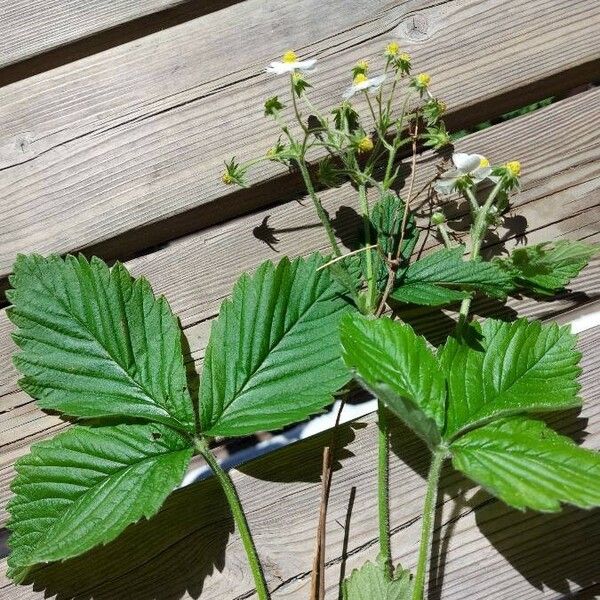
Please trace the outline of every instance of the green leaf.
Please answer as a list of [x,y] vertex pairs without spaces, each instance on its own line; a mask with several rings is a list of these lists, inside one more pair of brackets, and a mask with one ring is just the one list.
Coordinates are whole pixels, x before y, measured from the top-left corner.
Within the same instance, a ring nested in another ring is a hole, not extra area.
[[514,287],[512,275],[495,262],[487,262],[480,260],[464,261],[464,247],[459,246],[450,249],[442,248],[413,263],[399,276],[397,286],[390,296],[397,301],[434,306],[468,297],[468,292],[478,291],[491,297],[503,300]]
[[[395,194],[388,191],[374,204],[371,213],[371,222],[377,234],[377,242],[384,255],[390,253],[395,255],[400,241],[402,224],[405,210],[405,203]],[[407,259],[412,253],[417,243],[419,234],[413,214],[409,211],[406,221],[406,229],[402,245],[401,256]]]
[[600,251],[600,245],[593,245],[571,240],[559,240],[513,250],[509,258],[496,259],[503,267],[514,272],[517,285],[538,295],[551,296],[562,290],[588,263],[591,258]]
[[149,518],[157,512],[168,495],[181,482],[193,452],[190,442],[165,425],[147,423],[98,427],[76,426],[50,440],[33,445],[29,454],[16,462],[17,475],[10,487],[16,496],[9,503],[11,536],[10,541],[9,576],[19,583],[25,578],[29,567],[35,564],[66,559],[83,553],[97,545],[107,543],[115,538],[129,525],[144,517]]
[[445,437],[450,438],[462,431],[484,424],[492,419],[519,413],[561,410],[580,406],[581,400],[577,397],[580,353],[575,350],[576,338],[567,326],[560,328],[557,324],[543,325],[538,321],[517,320],[511,323],[489,319],[483,323],[480,330],[474,327],[474,337],[480,336],[479,341],[468,343],[450,337],[437,355],[448,380],[448,404]]
[[133,280],[123,265],[117,264],[111,269],[100,259],[68,256],[64,260],[56,256],[21,255],[16,261],[11,282],[14,288],[8,295],[13,307],[9,309],[9,317],[18,328],[13,338],[22,351],[14,356],[15,365],[24,376],[19,383],[22,389],[36,399],[41,407],[77,417],[131,417],[159,421],[190,432],[194,430],[194,410],[188,391],[181,347],[181,330],[165,299],[155,297],[148,282],[142,278]]
[[340,329],[344,360],[362,386],[374,394],[432,447],[439,443],[444,421],[446,386],[444,377],[437,359],[422,336],[418,336],[409,325],[393,322],[390,318],[372,319],[355,314],[343,317]]
[[326,260],[317,254],[290,262],[286,257],[276,267],[270,262],[264,262],[253,276],[243,275],[235,285],[232,298],[223,303],[219,317],[212,325],[211,336],[206,352],[200,392],[202,430],[207,435],[233,436],[274,429],[305,419],[331,402],[333,394],[351,378],[342,361],[338,335],[338,323],[343,313],[354,309],[343,289],[332,280],[327,269],[317,270]]
[[[377,242],[378,249],[371,251],[375,276],[380,287],[385,286],[387,275],[387,266],[382,257],[390,254],[395,257],[400,242],[402,225],[405,208],[404,202],[394,193],[388,191],[373,205],[370,220],[374,231],[373,240]],[[408,260],[412,254],[417,243],[419,235],[419,231],[416,226],[414,215],[409,211],[406,221],[405,233],[400,254],[404,260]],[[363,264],[363,272],[367,272],[364,257],[365,252],[360,254]]]
[[397,288],[390,296],[396,300],[406,303],[427,306],[439,306],[456,302],[472,296],[471,292],[456,290],[429,283],[409,283]]
[[398,567],[392,579],[386,578],[383,566],[367,561],[360,569],[354,569],[351,574],[343,583],[343,600],[411,600],[414,585],[409,571]]
[[454,466],[509,505],[522,510],[529,508],[541,511],[552,512],[560,510],[560,502],[567,503],[583,508],[600,507],[600,453],[578,447],[572,440],[558,434],[541,421],[519,417],[514,417],[497,421],[469,432],[450,445]]

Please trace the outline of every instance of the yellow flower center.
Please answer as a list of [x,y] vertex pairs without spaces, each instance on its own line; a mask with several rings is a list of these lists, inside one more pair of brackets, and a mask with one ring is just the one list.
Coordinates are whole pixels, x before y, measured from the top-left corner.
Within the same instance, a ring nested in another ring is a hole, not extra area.
[[228,184],[228,185],[233,183],[233,179],[229,173],[228,172],[224,172],[222,175],[222,179],[223,183]]
[[289,50],[284,53],[282,57],[282,61],[285,63],[292,63],[296,62],[298,58],[296,54],[293,50]]
[[364,153],[366,153],[372,151],[374,146],[373,142],[371,137],[367,136],[365,136],[359,141],[358,146],[359,152]]
[[480,160],[479,167],[481,168],[485,168],[490,166],[490,163],[488,159],[484,157],[483,156]]
[[400,61],[405,62],[410,62],[411,60],[410,54],[406,52],[402,52],[398,57]]
[[389,56],[396,56],[398,53],[400,48],[398,43],[394,41],[388,44],[386,48],[386,54]]
[[519,161],[511,161],[505,164],[505,166],[512,176],[517,177],[521,174],[521,165]]
[[425,88],[430,84],[431,78],[429,74],[425,73],[421,73],[416,76],[416,80],[419,86]]
[[358,73],[354,78],[353,83],[356,85],[363,83],[369,80],[365,73]]

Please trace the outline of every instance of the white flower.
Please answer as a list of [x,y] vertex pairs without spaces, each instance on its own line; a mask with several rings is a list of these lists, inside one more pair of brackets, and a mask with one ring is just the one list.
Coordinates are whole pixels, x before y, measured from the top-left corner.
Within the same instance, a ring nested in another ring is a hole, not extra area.
[[465,176],[469,176],[475,184],[479,183],[490,176],[492,169],[489,165],[489,161],[483,156],[479,154],[455,153],[451,156],[454,168],[447,171],[441,175],[434,185],[435,190],[443,194],[449,194],[455,191],[457,181]]
[[309,72],[312,71],[317,59],[310,59],[302,61],[299,61],[295,51],[289,50],[283,54],[281,61],[275,61],[270,63],[266,70],[267,73],[271,73],[279,75],[286,73],[293,73],[299,71]]
[[376,93],[384,82],[386,78],[385,74],[371,78],[369,78],[363,73],[358,73],[355,77],[352,85],[344,92],[343,97],[344,99],[348,99],[356,93],[360,91],[371,91],[372,93]]

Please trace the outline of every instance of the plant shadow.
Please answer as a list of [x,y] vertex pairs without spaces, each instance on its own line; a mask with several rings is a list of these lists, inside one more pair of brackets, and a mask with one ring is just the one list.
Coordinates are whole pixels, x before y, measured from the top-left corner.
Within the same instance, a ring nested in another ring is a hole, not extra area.
[[333,437],[333,430],[328,430],[302,440],[302,443],[292,443],[277,450],[277,460],[273,460],[271,453],[236,467],[241,472],[253,478],[266,481],[286,483],[297,482],[317,482],[321,480],[323,454],[324,448],[330,445],[333,438],[334,458],[332,468],[334,472],[342,468],[342,461],[355,456],[347,447],[355,438],[355,430],[365,427],[363,423],[355,421],[338,426]]
[[65,561],[37,567],[29,576],[27,583],[32,583],[35,591],[44,591],[46,598],[55,594],[58,600],[146,600],[150,599],[177,600],[186,593],[197,599],[202,592],[206,578],[216,570],[222,571],[225,564],[225,550],[234,526],[223,494],[214,477],[178,490],[169,497],[160,512],[150,520],[143,520],[127,528],[124,533],[111,543],[94,549],[84,555]]

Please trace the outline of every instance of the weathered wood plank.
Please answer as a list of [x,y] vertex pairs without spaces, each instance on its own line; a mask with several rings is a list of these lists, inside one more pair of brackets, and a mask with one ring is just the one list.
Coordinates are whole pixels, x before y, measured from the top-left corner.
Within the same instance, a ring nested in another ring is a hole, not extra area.
[[[459,150],[480,151],[497,160],[520,157],[524,165],[523,190],[515,199],[515,215],[529,223],[523,232],[529,243],[564,237],[600,242],[600,152],[587,128],[586,106],[594,115],[600,94],[599,90],[568,99],[536,113],[472,135],[458,142]],[[316,248],[325,250],[325,239],[315,221],[311,206],[293,202],[250,216],[241,218],[178,241],[149,255],[135,259],[128,264],[134,273],[148,276],[158,292],[166,294],[176,312],[181,315],[194,360],[200,367],[211,321],[241,271],[254,269],[260,261],[269,258],[276,259],[280,256],[254,237],[252,232],[268,214],[280,243],[275,246],[281,254],[302,255]],[[3,452],[0,458],[0,507],[9,495],[8,485],[13,475],[12,462],[26,452],[30,443],[54,434],[61,426],[59,418],[41,412],[26,394],[16,391],[16,374],[12,369],[10,358],[14,348],[9,337],[11,327],[2,311],[0,325],[0,374],[4,377],[2,381],[0,436]],[[524,316],[543,318],[555,317],[565,310],[584,304],[600,296],[600,260],[596,260],[572,285],[573,293],[557,301],[540,303],[530,299],[510,299],[506,311],[513,310]],[[432,327],[429,313],[420,312],[409,319],[420,332],[435,336],[451,321],[439,321]],[[353,204],[355,200],[347,188],[325,194],[326,204],[332,213]],[[420,158],[418,181],[426,181],[434,170],[435,158],[430,152]],[[515,244],[515,232],[506,228],[499,233],[509,238],[508,245]],[[482,301],[475,306],[484,314],[495,307]],[[236,261],[229,264],[232,248],[236,251]],[[4,522],[6,513],[0,508],[0,523]]]
[[[404,3],[322,2],[283,3],[251,0],[1,89],[0,166],[2,173],[0,201],[6,207],[0,216],[0,277],[7,275],[17,251],[63,252],[85,248],[108,257],[124,255],[289,197],[277,180],[268,179],[282,174],[273,164],[259,171],[256,180],[269,180],[264,186],[233,194],[218,181],[223,159],[234,154],[244,158],[263,153],[273,140],[272,124],[261,117],[262,99],[282,88],[282,82],[261,74],[265,64],[282,48],[292,46],[320,61],[314,77],[316,104],[329,104],[345,88],[347,70],[356,59],[379,52],[384,42],[395,36],[414,56],[415,68],[431,70],[435,90],[451,105],[455,119],[475,121],[542,95],[564,91],[598,74],[598,58],[594,37],[600,18],[600,6],[591,0],[518,2],[494,0],[413,0]],[[556,43],[556,26],[561,23],[561,44]]]
[[0,13],[2,17],[0,24],[0,68],[82,39],[156,12],[182,4],[182,0],[147,0],[142,3],[132,0],[91,0],[83,3],[75,0],[1,0],[0,5]]
[[[460,475],[447,468],[442,479],[441,512],[434,537],[445,557],[442,578],[439,574],[429,596],[441,600],[462,600],[466,594],[473,599],[489,598],[531,600],[564,598],[566,594],[597,585],[597,556],[600,551],[600,538],[592,533],[600,524],[600,511],[587,512],[570,509],[554,516],[515,512],[468,485]],[[254,597],[241,545],[225,509],[214,500],[218,494],[212,478],[176,492],[156,519],[133,526],[116,542],[63,565],[46,567],[38,576],[36,588],[13,586],[0,574],[0,589],[9,600],[28,600],[60,592],[60,598],[132,599],[148,597],[196,597],[240,599]],[[232,473],[248,515],[274,598],[307,598],[314,536],[318,513],[321,446],[330,440],[327,432],[245,465]],[[369,416],[366,428],[342,427],[339,436],[345,447],[339,456],[342,469],[335,472],[328,516],[327,557],[327,598],[336,599],[340,569],[347,574],[366,559],[376,557],[376,441],[374,417]],[[391,505],[394,559],[413,569],[415,563],[427,461],[424,446],[398,423],[394,424],[395,453],[391,462]],[[584,446],[600,449],[600,357],[596,349],[600,339],[600,327],[581,333],[579,347],[583,354],[582,394],[587,402],[579,418],[564,414],[553,417],[552,423],[565,433],[581,438],[585,428]]]

